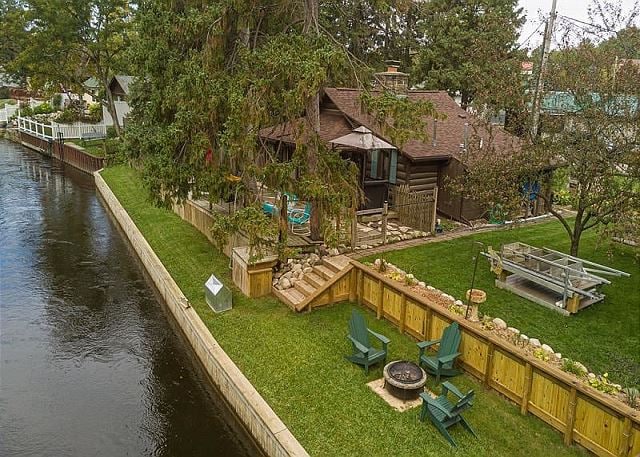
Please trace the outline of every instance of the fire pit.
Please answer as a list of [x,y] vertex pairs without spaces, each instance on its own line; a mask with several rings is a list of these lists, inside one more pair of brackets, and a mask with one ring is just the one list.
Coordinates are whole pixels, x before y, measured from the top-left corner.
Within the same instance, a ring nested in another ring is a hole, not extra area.
[[384,367],[383,374],[385,382],[384,386],[387,391],[397,398],[404,400],[410,400],[418,398],[419,394],[424,391],[424,386],[426,382],[427,378],[425,371],[416,364],[409,361],[394,361],[389,363]]

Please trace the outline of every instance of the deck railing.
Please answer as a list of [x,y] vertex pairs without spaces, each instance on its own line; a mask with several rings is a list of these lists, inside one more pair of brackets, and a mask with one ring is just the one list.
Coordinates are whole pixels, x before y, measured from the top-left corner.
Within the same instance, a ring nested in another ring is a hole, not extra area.
[[18,130],[35,136],[40,138],[51,139],[57,139],[61,134],[64,139],[78,139],[88,134],[97,134],[106,136],[106,125],[102,124],[87,124],[83,123],[77,124],[61,124],[54,122],[50,124],[45,124],[29,118],[17,117]]

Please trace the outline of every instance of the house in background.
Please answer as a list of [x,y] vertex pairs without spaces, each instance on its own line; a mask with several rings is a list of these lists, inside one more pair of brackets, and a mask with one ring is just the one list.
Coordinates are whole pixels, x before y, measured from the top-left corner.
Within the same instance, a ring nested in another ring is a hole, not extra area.
[[[373,136],[374,140],[391,146],[378,149],[351,147],[340,147],[342,157],[355,161],[360,171],[360,183],[366,199],[365,209],[380,208],[390,197],[390,192],[394,186],[407,185],[412,193],[437,193],[437,211],[450,218],[464,222],[482,217],[487,211],[472,200],[464,198],[450,189],[449,181],[461,176],[466,172],[462,160],[473,132],[487,142],[491,134],[482,128],[474,132],[475,116],[462,109],[446,91],[408,90],[408,74],[397,71],[397,66],[390,66],[387,71],[376,74],[377,83],[412,101],[427,101],[432,103],[436,111],[447,118],[440,120],[426,119],[428,141],[410,140],[400,147],[385,137],[375,119],[363,110],[361,99],[361,90],[349,88],[326,88],[321,98],[320,111],[320,139],[328,144],[336,144],[336,140],[346,136],[363,127]],[[271,144],[280,152],[280,160],[289,160],[295,149],[296,133],[303,119],[263,129],[260,134],[262,140]],[[496,125],[492,131],[495,148],[500,152],[508,154],[514,147],[519,147],[519,140]]]
[[82,99],[86,104],[99,103],[100,101],[99,95],[100,85],[99,81],[95,77],[90,77],[82,83],[84,90],[82,97]]
[[[117,75],[111,78],[109,86],[111,93],[113,97],[119,126],[124,126],[126,122],[126,117],[130,110],[128,102],[130,91],[130,84],[134,81],[134,76],[122,75]],[[106,125],[113,125],[113,120],[106,106],[103,105],[103,118]]]

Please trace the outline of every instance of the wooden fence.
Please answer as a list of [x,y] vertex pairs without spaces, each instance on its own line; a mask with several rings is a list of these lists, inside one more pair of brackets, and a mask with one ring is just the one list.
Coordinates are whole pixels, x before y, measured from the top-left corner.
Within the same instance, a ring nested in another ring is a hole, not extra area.
[[407,226],[426,232],[435,233],[437,198],[438,189],[435,187],[433,192],[411,192],[408,185],[403,185],[390,188],[392,208],[396,213],[400,224]]
[[431,303],[424,297],[401,284],[352,259],[351,277],[337,282],[322,293],[325,300],[314,302],[311,308],[348,299],[374,311],[378,318],[386,319],[399,328],[402,332],[421,340],[430,340],[440,338],[445,327],[455,320],[459,323],[462,333],[460,363],[465,370],[482,381],[486,387],[494,389],[519,405],[522,414],[533,414],[563,433],[565,444],[577,443],[599,456],[640,457],[640,413],[607,395],[603,394],[555,367],[525,353],[522,349],[490,332],[477,327],[461,317],[438,305]]
[[57,159],[87,173],[92,173],[104,167],[104,158],[92,156],[83,150],[74,145],[66,143],[62,144],[43,137],[37,137],[22,131],[20,133],[20,141],[25,145]]

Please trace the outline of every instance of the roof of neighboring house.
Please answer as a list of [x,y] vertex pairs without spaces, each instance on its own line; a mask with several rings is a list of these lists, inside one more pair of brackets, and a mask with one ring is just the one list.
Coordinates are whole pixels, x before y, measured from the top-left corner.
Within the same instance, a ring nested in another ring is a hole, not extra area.
[[83,86],[88,89],[95,89],[99,88],[100,83],[99,82],[96,78],[92,77],[90,77],[82,83]]
[[113,84],[114,80],[117,82],[122,89],[125,95],[129,95],[130,90],[129,85],[133,82],[134,78],[133,76],[125,75],[115,75],[112,79],[109,85]]
[[[475,117],[461,108],[445,91],[408,91],[409,100],[431,102],[438,113],[445,116],[445,120],[437,120],[435,141],[433,141],[433,119],[427,119],[425,123],[429,140],[425,142],[418,140],[409,140],[399,150],[413,161],[447,159],[461,151],[466,129],[469,139],[475,134],[488,140],[489,134],[485,129],[474,130]],[[379,125],[373,117],[362,110],[361,91],[357,89],[341,88],[327,88],[324,92],[329,101],[333,102],[337,109],[328,109],[324,103],[321,107],[320,120],[321,129],[320,138],[327,142],[349,133],[356,127],[365,126],[383,140],[390,142],[381,132]],[[291,143],[295,143],[295,133],[294,126],[302,126],[303,119],[299,119],[294,123],[288,123],[261,130],[261,136],[266,139]],[[518,139],[496,126],[493,131],[495,149],[506,151],[520,143]]]

